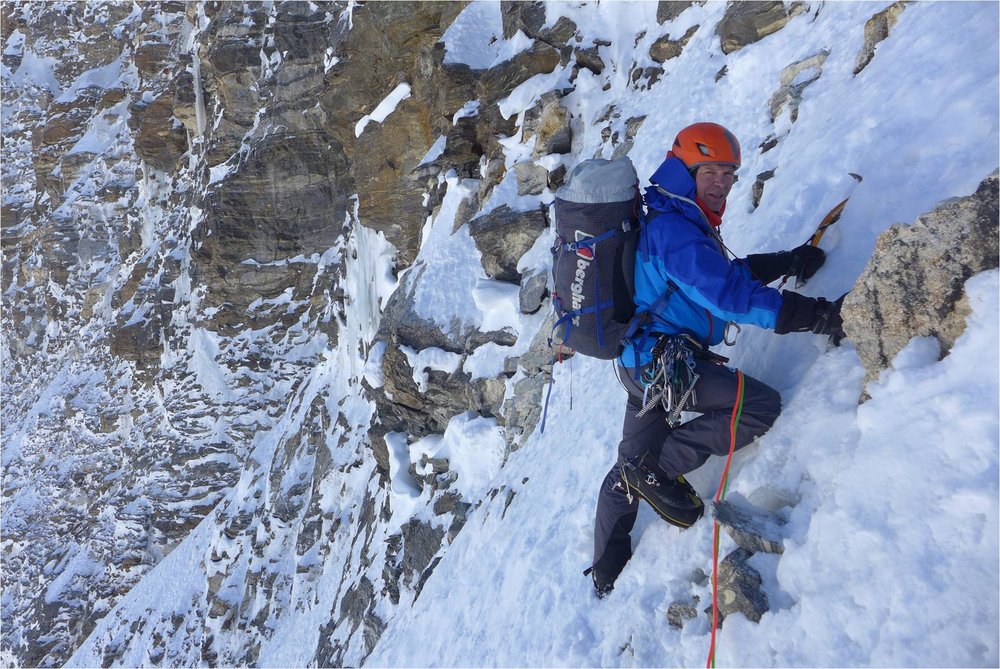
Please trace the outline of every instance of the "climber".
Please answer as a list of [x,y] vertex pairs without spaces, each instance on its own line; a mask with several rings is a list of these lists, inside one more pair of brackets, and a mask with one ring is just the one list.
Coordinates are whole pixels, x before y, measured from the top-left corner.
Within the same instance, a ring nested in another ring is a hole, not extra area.
[[[645,500],[664,520],[685,528],[702,516],[704,503],[683,475],[700,467],[711,455],[726,455],[730,447],[730,422],[737,399],[737,373],[720,363],[726,360],[707,348],[724,340],[731,344],[730,331],[751,323],[778,333],[803,332],[841,336],[840,300],[835,302],[780,291],[764,285],[790,273],[809,279],[825,262],[823,250],[806,244],[791,251],[753,255],[734,260],[720,237],[719,228],[741,161],[739,144],[733,134],[718,124],[702,122],[680,130],[667,157],[652,176],[644,197],[649,210],[634,263],[636,307],[651,310],[639,335],[628,340],[614,368],[629,395],[617,460],[601,484],[596,515],[594,561],[590,571],[598,597],[606,596],[631,556],[630,533],[637,515],[639,498]],[[782,407],[779,392],[744,374],[742,407],[734,444],[738,450],[766,432],[776,420]],[[679,418],[681,409],[701,415],[681,424]]]

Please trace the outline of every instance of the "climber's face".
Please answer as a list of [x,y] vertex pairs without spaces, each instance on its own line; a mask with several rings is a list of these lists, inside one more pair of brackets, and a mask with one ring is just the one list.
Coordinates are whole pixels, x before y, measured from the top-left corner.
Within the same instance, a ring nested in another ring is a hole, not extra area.
[[698,167],[695,176],[697,196],[713,211],[717,213],[721,212],[725,204],[726,199],[736,180],[735,169],[732,165],[712,164],[705,164]]

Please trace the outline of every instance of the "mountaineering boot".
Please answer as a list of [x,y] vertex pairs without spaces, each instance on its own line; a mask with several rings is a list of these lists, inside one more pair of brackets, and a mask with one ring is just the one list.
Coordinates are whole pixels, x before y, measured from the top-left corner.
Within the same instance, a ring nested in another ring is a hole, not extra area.
[[658,475],[647,467],[626,461],[621,468],[623,482],[629,495],[633,494],[643,499],[666,521],[681,528],[688,528],[703,515],[704,505],[698,494],[681,475],[674,478]]
[[592,575],[595,592],[598,599],[602,599],[608,595],[614,588],[614,579],[608,575],[593,569],[591,576]]

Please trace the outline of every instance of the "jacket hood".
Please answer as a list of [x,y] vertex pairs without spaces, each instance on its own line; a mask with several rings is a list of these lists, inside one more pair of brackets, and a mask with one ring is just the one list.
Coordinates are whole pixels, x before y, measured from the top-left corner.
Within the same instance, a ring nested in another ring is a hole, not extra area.
[[657,191],[656,185],[665,190],[693,201],[696,197],[696,185],[694,179],[683,162],[669,152],[667,157],[650,178],[650,182],[654,185],[645,188],[645,200],[648,207],[662,211],[670,210],[677,202]]
[[[718,227],[722,222],[725,206],[718,212],[710,211],[704,203],[697,197],[695,180],[684,163],[669,152],[667,157],[650,179],[653,185],[645,189],[645,203],[649,209],[665,212],[675,210],[684,211],[693,209],[695,213],[688,213],[697,220],[704,220],[711,227]],[[687,203],[662,193],[657,186],[673,194],[689,200],[693,203]]]

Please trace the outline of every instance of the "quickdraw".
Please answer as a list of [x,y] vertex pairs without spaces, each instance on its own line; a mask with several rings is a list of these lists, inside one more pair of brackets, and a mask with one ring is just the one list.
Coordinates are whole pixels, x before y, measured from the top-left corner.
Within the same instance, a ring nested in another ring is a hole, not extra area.
[[642,371],[641,382],[644,388],[643,397],[643,405],[636,417],[641,417],[659,405],[666,411],[668,424],[673,428],[680,424],[681,413],[688,404],[694,407],[697,403],[695,387],[701,376],[695,372],[695,358],[693,348],[696,344],[686,335],[665,335],[660,337],[652,350],[653,362]]

